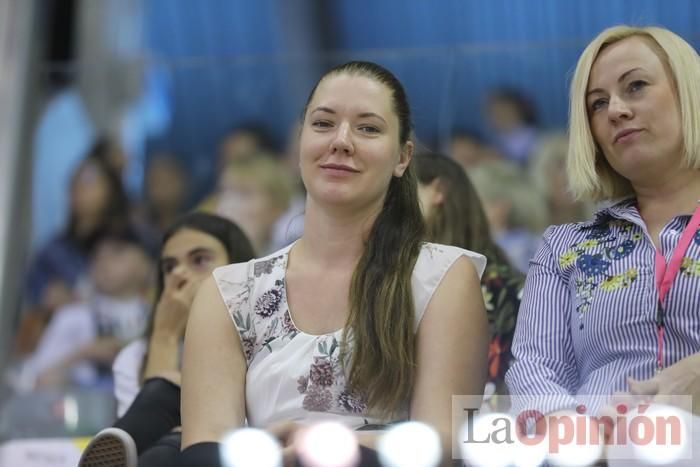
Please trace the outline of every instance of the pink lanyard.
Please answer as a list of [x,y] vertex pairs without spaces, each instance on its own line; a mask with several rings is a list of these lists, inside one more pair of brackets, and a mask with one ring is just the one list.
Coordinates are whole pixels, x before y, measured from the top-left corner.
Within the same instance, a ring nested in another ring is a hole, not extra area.
[[695,233],[700,227],[700,206],[698,206],[686,227],[683,231],[680,239],[672,254],[671,260],[667,265],[663,254],[657,249],[655,255],[655,266],[656,286],[658,293],[658,298],[656,322],[657,326],[657,372],[663,368],[663,350],[665,323],[665,299],[680,269],[683,257]]

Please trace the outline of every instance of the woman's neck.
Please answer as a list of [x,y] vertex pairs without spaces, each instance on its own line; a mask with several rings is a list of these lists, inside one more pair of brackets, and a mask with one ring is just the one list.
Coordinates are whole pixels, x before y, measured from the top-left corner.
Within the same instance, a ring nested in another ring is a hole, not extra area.
[[665,225],[673,218],[680,215],[692,214],[698,205],[700,197],[700,172],[686,169],[670,177],[660,177],[656,180],[645,184],[635,183],[634,187],[639,211],[653,239],[657,242],[658,234]]
[[360,211],[342,210],[316,204],[313,199],[307,197],[306,209],[304,221],[304,233],[295,248],[298,256],[304,258],[305,263],[311,262],[325,269],[331,269],[349,267],[353,271],[364,250],[367,237],[372,226],[381,210],[383,201]]

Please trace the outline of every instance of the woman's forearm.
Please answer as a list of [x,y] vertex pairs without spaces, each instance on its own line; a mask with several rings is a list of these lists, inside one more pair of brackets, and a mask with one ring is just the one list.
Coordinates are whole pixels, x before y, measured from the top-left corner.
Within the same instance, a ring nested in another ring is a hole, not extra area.
[[151,338],[146,363],[145,361],[144,379],[160,376],[167,373],[179,372],[179,363],[178,359],[179,353],[179,337],[172,335],[161,335],[156,332]]

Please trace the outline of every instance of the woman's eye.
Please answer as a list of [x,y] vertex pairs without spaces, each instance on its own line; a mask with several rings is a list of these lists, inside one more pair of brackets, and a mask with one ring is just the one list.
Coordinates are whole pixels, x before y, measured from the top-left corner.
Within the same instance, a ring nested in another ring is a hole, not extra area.
[[359,130],[366,133],[372,133],[370,134],[378,133],[380,132],[379,128],[369,125],[366,125],[359,127]]
[[641,80],[636,80],[631,82],[628,86],[628,91],[631,92],[636,92],[640,90],[645,87],[647,83]]
[[599,110],[604,107],[607,102],[607,100],[603,98],[601,98],[594,100],[590,105],[590,110],[595,112],[595,111]]
[[162,274],[166,276],[172,272],[175,267],[175,263],[168,261],[169,262],[165,262],[161,263],[161,270]]
[[211,262],[211,258],[209,256],[205,255],[198,255],[193,258],[193,263],[198,267],[204,267],[208,266]]
[[331,127],[332,123],[328,121],[322,120],[316,120],[318,121],[314,121],[310,124],[317,129],[326,129]]

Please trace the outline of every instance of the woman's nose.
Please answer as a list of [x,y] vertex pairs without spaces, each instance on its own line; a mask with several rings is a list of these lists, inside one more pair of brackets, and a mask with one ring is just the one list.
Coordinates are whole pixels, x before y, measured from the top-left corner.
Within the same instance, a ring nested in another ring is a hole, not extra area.
[[345,122],[339,125],[336,132],[335,136],[331,144],[331,148],[333,153],[340,152],[350,155],[354,152],[354,147],[352,143],[352,138],[350,125]]

